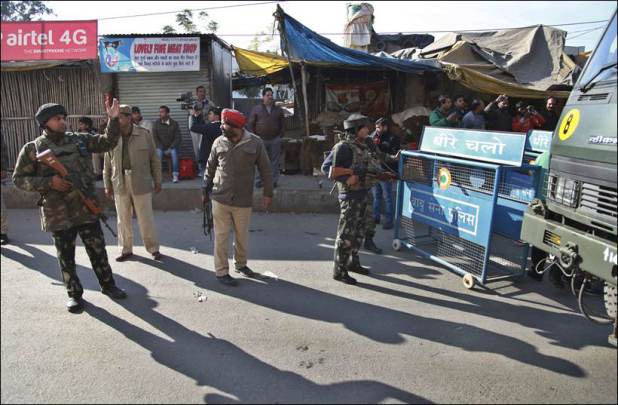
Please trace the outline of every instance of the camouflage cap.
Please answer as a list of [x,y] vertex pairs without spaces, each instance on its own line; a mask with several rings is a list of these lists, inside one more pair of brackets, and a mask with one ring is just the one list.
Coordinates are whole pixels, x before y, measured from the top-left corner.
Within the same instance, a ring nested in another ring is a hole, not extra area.
[[122,114],[131,115],[132,111],[132,109],[130,105],[122,104],[119,107],[119,112]]

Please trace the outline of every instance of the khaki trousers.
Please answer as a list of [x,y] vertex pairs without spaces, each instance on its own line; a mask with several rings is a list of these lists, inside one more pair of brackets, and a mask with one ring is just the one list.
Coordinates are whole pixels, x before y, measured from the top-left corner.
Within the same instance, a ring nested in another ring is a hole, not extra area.
[[215,240],[215,264],[216,276],[220,277],[229,274],[228,253],[229,240],[231,227],[233,226],[235,238],[234,241],[234,256],[235,268],[240,268],[247,265],[247,256],[249,227],[252,210],[252,207],[235,207],[223,204],[213,201],[213,213]]
[[0,196],[1,213],[0,218],[0,234],[7,234],[8,230],[8,218],[5,203],[4,198]]
[[133,243],[133,207],[135,209],[141,236],[146,249],[150,254],[159,251],[159,245],[156,233],[152,205],[152,193],[137,195],[133,193],[132,183],[130,175],[125,175],[124,178],[125,193],[115,193],[114,197],[117,214],[118,244],[122,249],[122,254],[132,253]]

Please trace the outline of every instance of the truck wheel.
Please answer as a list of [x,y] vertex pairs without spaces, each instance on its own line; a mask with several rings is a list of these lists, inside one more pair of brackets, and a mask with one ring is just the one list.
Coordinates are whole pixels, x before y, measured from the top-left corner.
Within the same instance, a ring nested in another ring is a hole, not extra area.
[[474,287],[475,283],[475,279],[473,275],[468,273],[469,274],[465,274],[462,279],[463,284],[467,289],[471,289]]
[[604,298],[605,306],[608,316],[616,320],[617,310],[617,287],[609,284],[605,281],[604,290]]
[[396,251],[400,251],[402,246],[401,240],[397,239],[394,239],[392,245],[393,249]]

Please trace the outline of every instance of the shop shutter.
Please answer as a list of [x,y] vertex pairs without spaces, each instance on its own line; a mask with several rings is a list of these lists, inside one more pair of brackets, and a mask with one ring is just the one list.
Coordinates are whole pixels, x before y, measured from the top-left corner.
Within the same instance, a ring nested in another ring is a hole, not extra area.
[[145,120],[158,120],[160,105],[167,105],[170,109],[170,116],[178,122],[181,130],[182,140],[180,148],[180,157],[194,157],[191,137],[188,130],[188,111],[180,109],[181,103],[175,100],[183,93],[191,91],[195,97],[195,88],[199,85],[203,85],[206,89],[206,96],[210,101],[209,71],[203,57],[199,72],[173,72],[139,73],[118,73],[118,91],[121,103],[139,107]]

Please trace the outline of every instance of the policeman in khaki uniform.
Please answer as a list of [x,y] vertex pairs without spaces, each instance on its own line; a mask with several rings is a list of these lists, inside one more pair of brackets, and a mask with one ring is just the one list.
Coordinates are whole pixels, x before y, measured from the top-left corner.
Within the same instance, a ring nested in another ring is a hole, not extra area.
[[132,123],[131,116],[131,106],[121,104],[119,121],[121,136],[116,147],[105,154],[103,177],[106,196],[115,200],[118,229],[118,243],[122,250],[121,255],[115,259],[120,262],[132,257],[133,239],[132,214],[135,209],[141,236],[147,251],[152,255],[155,260],[160,260],[162,256],[159,251],[159,243],[156,234],[152,204],[153,182],[155,194],[160,192],[162,179],[161,162],[157,154],[154,140],[147,129]]
[[389,177],[388,173],[384,173],[379,164],[372,156],[369,151],[366,142],[369,132],[367,117],[360,114],[352,114],[344,121],[345,139],[337,144],[333,150],[333,159],[330,177],[334,179],[338,188],[340,207],[340,215],[335,245],[334,272],[333,279],[349,284],[356,284],[356,280],[350,276],[347,272],[356,272],[360,274],[369,274],[369,270],[360,265],[359,250],[365,236],[368,195],[371,185],[369,177]]
[[[119,109],[118,101],[114,99],[112,106],[106,106],[109,121],[104,135],[79,134],[66,132],[66,111],[63,106],[51,103],[42,105],[34,116],[42,130],[42,135],[25,145],[20,152],[13,176],[13,182],[20,189],[41,194],[40,204],[43,231],[52,232],[64,283],[70,298],[66,305],[70,312],[78,312],[83,305],[82,298],[83,288],[76,273],[75,254],[75,240],[79,233],[103,292],[114,299],[126,298],[125,292],[116,287],[106,253],[104,236],[100,224],[99,218],[87,209],[73,184],[78,183],[86,196],[96,200],[94,176],[89,153],[104,153],[116,146],[120,134],[118,121]],[[55,170],[37,161],[36,154],[51,150],[58,160],[68,171],[68,180],[58,175]]]

